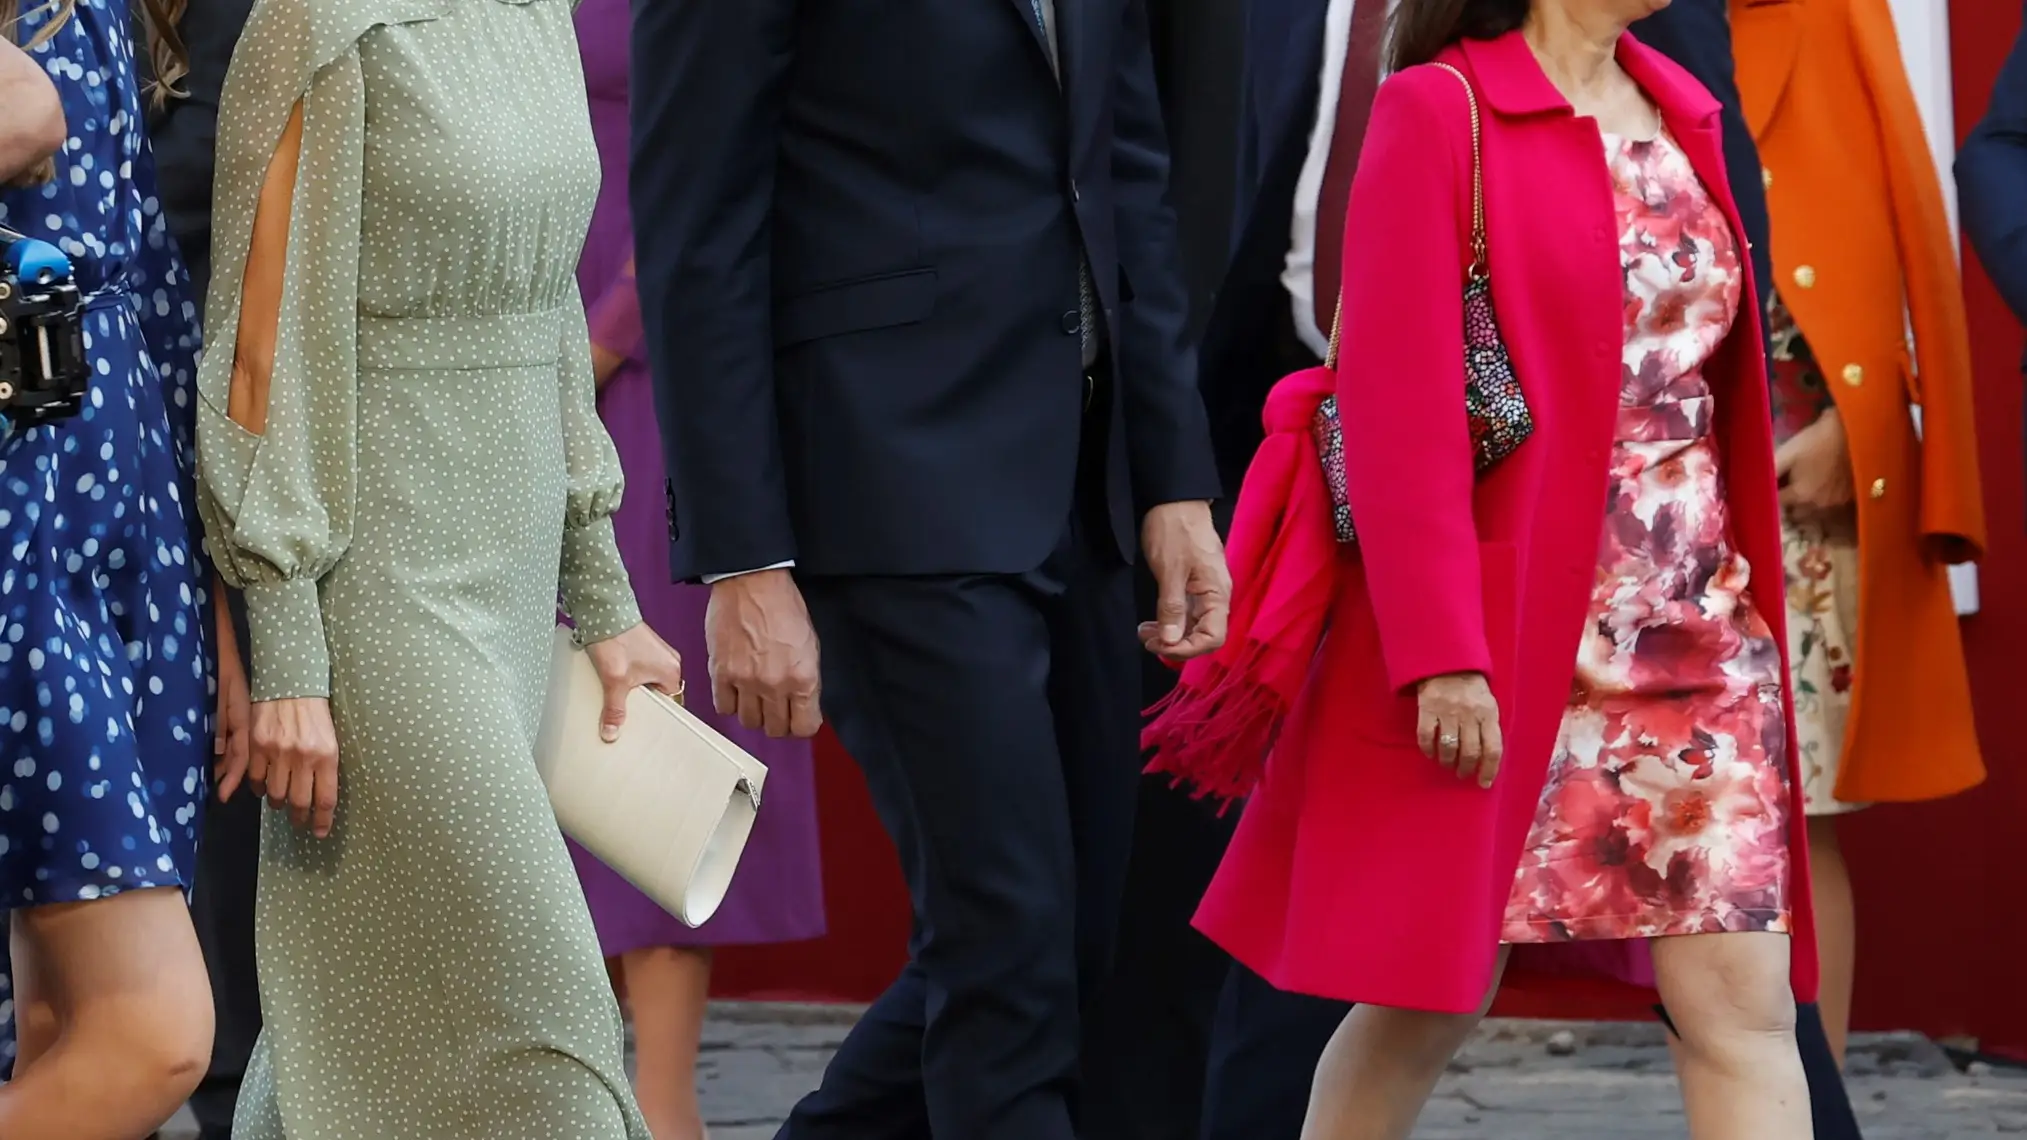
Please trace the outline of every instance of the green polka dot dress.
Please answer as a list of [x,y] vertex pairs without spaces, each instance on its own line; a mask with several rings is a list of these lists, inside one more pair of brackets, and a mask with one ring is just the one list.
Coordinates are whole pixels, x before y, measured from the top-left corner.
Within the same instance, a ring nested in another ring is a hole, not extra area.
[[[609,523],[621,491],[620,467],[596,415],[585,318],[572,276],[600,180],[570,15],[565,0],[259,0],[237,50],[223,95],[217,152],[216,275],[207,316],[215,348],[199,370],[200,505],[219,568],[248,598],[255,700],[328,695],[340,745],[340,800],[334,834],[319,841],[269,810],[262,841],[256,941],[266,1027],[245,1081],[234,1135],[241,1140],[649,1140],[622,1071],[622,1027],[583,897],[531,760],[558,597],[589,639],[617,634],[639,620]],[[227,418],[233,339],[257,203],[271,156],[297,103],[305,112],[267,422],[258,436]]]

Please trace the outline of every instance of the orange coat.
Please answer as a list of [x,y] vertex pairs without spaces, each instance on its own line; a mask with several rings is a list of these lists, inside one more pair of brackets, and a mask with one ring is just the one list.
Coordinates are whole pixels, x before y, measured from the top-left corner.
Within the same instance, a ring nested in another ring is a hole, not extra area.
[[[1985,540],[1972,402],[1972,371],[1960,277],[1938,178],[1898,47],[1887,0],[1729,0],[1743,109],[1760,151],[1772,225],[1774,283],[1821,366],[1847,430],[1857,495],[1860,573],[1854,692],[1836,795],[1848,803],[1925,800],[1957,793],[1984,779],[1964,659],[1944,562],[1978,558]],[[1921,408],[1922,434],[1918,438],[1910,404]]]

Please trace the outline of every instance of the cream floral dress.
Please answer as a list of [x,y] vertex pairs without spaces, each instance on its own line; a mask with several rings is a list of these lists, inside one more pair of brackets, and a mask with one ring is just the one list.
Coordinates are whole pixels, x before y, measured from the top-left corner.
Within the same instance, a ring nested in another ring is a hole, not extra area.
[[[1852,696],[1857,625],[1858,557],[1855,510],[1847,508],[1829,513],[1790,508],[1783,511],[1783,537],[1790,654],[1806,814],[1812,816],[1840,814],[1866,805],[1839,802],[1834,795]],[[1770,375],[1776,440],[1784,443],[1834,406],[1825,377],[1794,320],[1777,295],[1770,298],[1768,326],[1772,340]]]

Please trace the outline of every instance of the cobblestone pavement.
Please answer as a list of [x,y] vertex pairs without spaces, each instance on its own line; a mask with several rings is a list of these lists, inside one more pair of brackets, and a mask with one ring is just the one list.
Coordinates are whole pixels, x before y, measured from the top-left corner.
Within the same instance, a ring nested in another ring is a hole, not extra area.
[[[1490,1022],[1447,1074],[1415,1134],[1416,1140],[1681,1140],[1687,1135],[1666,1049],[1657,1026]],[[855,1011],[844,1007],[728,1003],[714,1007],[700,1062],[700,1089],[713,1140],[769,1140],[794,1101],[818,1082],[823,1066],[845,1033]],[[2027,1135],[2027,1074],[2003,1070],[1959,1073],[1936,1046],[1919,1037],[1875,1034],[1854,1041],[1848,1083],[1867,1140],[1956,1140]],[[187,1125],[166,1130],[162,1140],[189,1140],[195,1133]]]

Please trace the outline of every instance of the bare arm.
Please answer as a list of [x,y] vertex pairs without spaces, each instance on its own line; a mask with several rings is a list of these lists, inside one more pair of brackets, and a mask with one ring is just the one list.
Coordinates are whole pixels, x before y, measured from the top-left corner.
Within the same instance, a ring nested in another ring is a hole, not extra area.
[[643,338],[643,329],[634,258],[629,257],[621,269],[596,297],[588,297],[586,309],[591,341],[595,383],[601,388],[628,359],[640,354]]
[[23,50],[7,40],[0,40],[0,180],[12,180],[57,151],[63,144],[67,129],[63,108],[56,89],[38,64]]

